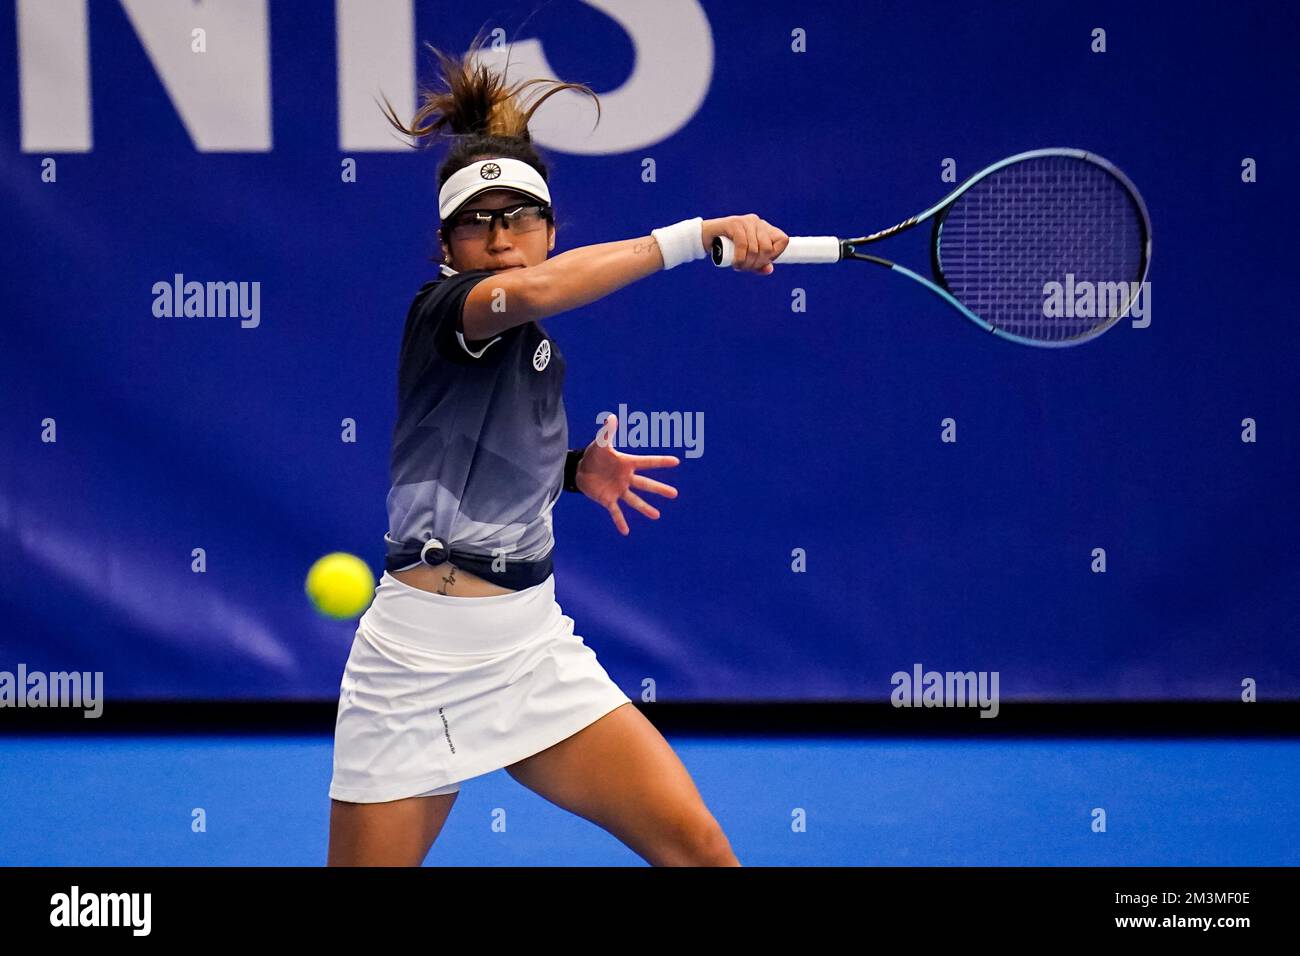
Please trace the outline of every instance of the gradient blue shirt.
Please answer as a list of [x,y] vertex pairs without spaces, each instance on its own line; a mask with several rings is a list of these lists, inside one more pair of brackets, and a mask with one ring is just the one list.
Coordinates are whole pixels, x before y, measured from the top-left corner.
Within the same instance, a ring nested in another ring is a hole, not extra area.
[[408,312],[399,358],[397,419],[391,447],[385,570],[394,571],[420,564],[424,542],[436,537],[451,553],[431,551],[428,564],[445,560],[507,588],[520,589],[542,582],[551,572],[552,509],[561,492],[568,437],[562,393],[566,364],[556,344],[536,321],[513,327],[485,341],[467,341],[463,332],[462,307],[471,288],[495,274],[481,269],[459,273],[443,264],[440,278],[421,286]]

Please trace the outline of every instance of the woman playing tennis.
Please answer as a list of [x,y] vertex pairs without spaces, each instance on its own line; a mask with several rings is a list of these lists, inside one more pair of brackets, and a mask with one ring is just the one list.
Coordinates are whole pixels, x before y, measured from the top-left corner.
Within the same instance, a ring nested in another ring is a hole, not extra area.
[[[438,174],[442,274],[419,290],[408,313],[399,359],[398,411],[391,452],[386,567],[372,604],[361,619],[341,681],[331,787],[329,865],[420,865],[441,830],[464,780],[502,768],[534,793],[604,828],[652,865],[740,865],[728,841],[672,748],[608,675],[555,600],[551,511],[562,490],[580,492],[607,510],[620,534],[630,533],[620,502],[655,520],[660,514],[638,492],[674,498],[677,490],[640,472],[679,465],[677,457],[627,455],[612,448],[613,415],[584,450],[569,450],[563,398],[564,358],[540,321],[581,307],[662,270],[705,257],[715,235],[735,242],[735,269],[768,274],[789,237],[755,215],[686,220],[639,237],[578,248],[548,259],[557,241],[547,167],[531,143],[527,123],[541,102],[562,88],[597,95],[584,85],[535,79],[512,87],[474,58],[478,40],[462,60],[436,51],[448,90],[426,92],[409,126],[388,109],[390,123],[420,142],[449,131],[456,139]],[[534,83],[553,86],[525,111],[517,101],[518,92]]]

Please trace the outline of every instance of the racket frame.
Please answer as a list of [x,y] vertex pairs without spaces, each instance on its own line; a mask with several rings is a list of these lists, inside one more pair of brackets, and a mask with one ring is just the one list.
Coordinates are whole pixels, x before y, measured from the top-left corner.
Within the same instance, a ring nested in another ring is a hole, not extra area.
[[[981,329],[1009,341],[1036,347],[1068,347],[1084,343],[1100,335],[1125,317],[1132,305],[1132,298],[1106,322],[1093,328],[1083,335],[1061,340],[1045,340],[1020,336],[994,326],[963,305],[949,290],[939,260],[940,241],[946,213],[963,194],[982,180],[1008,166],[1027,160],[1045,157],[1066,157],[1094,163],[1112,175],[1123,186],[1138,212],[1142,230],[1141,257],[1138,282],[1139,294],[1148,274],[1152,251],[1152,234],[1149,213],[1136,185],[1114,164],[1097,154],[1074,148],[1044,148],[1015,154],[985,168],[965,180],[940,201],[919,214],[886,229],[861,237],[841,240],[841,260],[850,259],[869,262],[889,268],[919,283],[941,298]],[[937,282],[927,278],[893,261],[858,251],[858,247],[903,233],[933,217],[930,247],[931,268]]]
[[[821,259],[816,261],[842,261],[848,259],[868,262],[891,269],[915,281],[941,298],[978,327],[1003,339],[1025,345],[1050,348],[1069,347],[1087,342],[1103,333],[1125,317],[1134,302],[1132,298],[1106,322],[1081,335],[1061,340],[1044,340],[1017,335],[994,326],[963,305],[949,290],[939,260],[939,250],[943,225],[948,211],[963,194],[982,180],[1008,166],[1027,160],[1045,157],[1066,157],[1093,163],[1109,173],[1123,186],[1138,212],[1142,231],[1141,256],[1138,281],[1139,293],[1146,280],[1152,255],[1152,234],[1150,218],[1144,200],[1134,184],[1117,166],[1095,153],[1075,148],[1056,147],[1032,150],[1007,157],[981,170],[964,181],[940,201],[922,212],[893,226],[865,236],[839,240],[839,260]],[[860,251],[859,247],[901,234],[932,218],[930,265],[936,282],[888,259]],[[721,266],[725,258],[722,237],[713,240],[713,264]],[[772,261],[779,264],[782,260],[779,255]]]

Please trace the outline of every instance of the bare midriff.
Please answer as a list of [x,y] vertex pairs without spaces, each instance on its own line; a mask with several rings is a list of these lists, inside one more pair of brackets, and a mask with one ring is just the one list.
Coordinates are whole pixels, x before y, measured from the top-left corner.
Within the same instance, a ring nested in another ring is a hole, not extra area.
[[404,570],[392,572],[393,577],[404,584],[431,592],[458,597],[482,597],[502,594],[513,593],[513,589],[502,587],[457,567],[448,561],[435,566],[424,564]]

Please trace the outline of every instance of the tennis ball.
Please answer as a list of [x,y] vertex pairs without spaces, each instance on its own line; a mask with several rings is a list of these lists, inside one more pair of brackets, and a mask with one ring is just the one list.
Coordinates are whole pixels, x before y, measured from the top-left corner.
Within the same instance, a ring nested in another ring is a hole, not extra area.
[[374,595],[375,581],[369,566],[357,556],[344,552],[333,552],[323,556],[312,565],[306,577],[305,590],[317,611],[323,616],[334,619],[350,619],[358,617],[368,606]]

